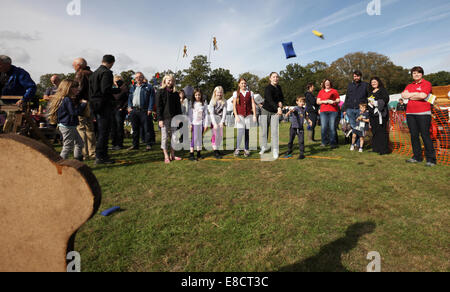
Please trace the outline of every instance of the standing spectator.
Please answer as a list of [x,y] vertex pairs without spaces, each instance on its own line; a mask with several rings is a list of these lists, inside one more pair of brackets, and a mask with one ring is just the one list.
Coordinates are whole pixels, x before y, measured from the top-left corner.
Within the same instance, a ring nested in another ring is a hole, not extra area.
[[190,105],[189,101],[186,97],[184,90],[180,90],[179,94],[182,111],[182,115],[186,115],[185,116],[189,115],[189,111]]
[[50,101],[52,97],[53,96],[55,95],[58,89],[58,87],[61,82],[60,77],[57,75],[53,75],[50,79],[51,82],[53,86],[47,88],[44,94],[43,99],[47,101]]
[[[274,72],[269,75],[270,80],[270,84],[265,88],[264,102],[262,110],[261,117],[268,119],[261,124],[262,136],[262,143],[261,150],[260,154],[263,155],[268,149],[268,145],[269,129],[271,122],[273,116],[277,115],[278,117],[282,115],[282,110],[284,101],[284,97],[281,86],[279,84],[279,74]],[[272,142],[274,158],[277,159],[279,155],[278,150],[279,146],[278,141],[278,128],[276,129],[272,129]]]
[[336,130],[336,119],[338,115],[338,105],[340,102],[340,97],[338,92],[333,87],[332,83],[329,79],[325,79],[322,84],[322,89],[319,93],[317,100],[317,104],[321,106],[320,111],[320,117],[322,129],[322,142],[321,146],[324,147],[330,144],[332,149],[337,148],[337,143]]
[[423,161],[422,149],[419,136],[420,134],[425,146],[427,162],[427,167],[434,167],[436,164],[436,154],[430,134],[431,120],[431,104],[425,101],[432,92],[432,84],[423,78],[424,72],[423,67],[414,67],[411,72],[414,82],[407,86],[405,90],[402,94],[402,99],[409,100],[407,108],[407,120],[411,135],[411,141],[414,154],[413,158],[407,160],[407,163],[419,163]]
[[212,98],[208,108],[210,114],[212,131],[213,131],[212,140],[212,145],[215,155],[216,159],[222,159],[223,154],[219,151],[222,144],[223,140],[223,129],[225,124],[226,116],[226,101],[224,98],[224,92],[223,87],[219,86],[214,89]]
[[254,98],[256,106],[256,112],[258,124],[258,128],[260,125],[260,118],[262,113],[262,109],[264,101],[263,97],[259,94],[255,94]]
[[389,153],[389,131],[388,127],[389,119],[389,103],[390,99],[388,91],[385,88],[382,81],[377,77],[373,77],[370,81],[369,103],[370,123],[372,130],[373,137],[372,140],[372,144],[373,152],[379,153],[380,155],[384,155]]
[[368,92],[368,83],[362,81],[362,71],[356,70],[353,75],[353,81],[348,86],[345,102],[343,108],[344,116],[348,116],[352,129],[355,129],[358,125],[356,121],[357,117],[359,117],[359,106],[362,102],[367,104]]
[[133,146],[128,150],[139,150],[139,145],[140,133],[144,134],[144,140],[147,146],[145,150],[150,151],[152,146],[150,141],[148,117],[153,115],[154,99],[154,92],[153,88],[149,83],[145,83],[143,73],[139,72],[135,74],[135,83],[130,89],[128,101],[128,110],[130,119],[132,124],[133,134]]
[[[189,113],[190,105],[189,101],[187,98],[184,90],[180,90],[179,94],[182,113],[183,116],[188,117]],[[179,140],[181,144],[183,144],[184,138],[182,131],[181,131]],[[184,126],[184,123],[181,123],[178,129],[178,130],[182,130]]]
[[317,104],[317,99],[313,94],[315,87],[313,83],[309,83],[307,86],[307,92],[305,93],[306,101],[306,109],[310,122],[311,120],[311,124],[308,128],[308,137],[311,142],[315,142],[315,129],[317,125],[317,123],[319,107]]
[[[168,164],[175,160],[176,161],[183,160],[180,158],[175,156],[175,151],[173,145],[175,137],[175,132],[177,131],[177,127],[172,127],[172,120],[177,116],[182,114],[180,99],[175,86],[175,80],[173,75],[167,75],[163,78],[161,87],[158,91],[156,96],[157,114],[158,119],[161,130],[161,147],[164,153],[165,163]],[[170,154],[169,156],[168,139],[171,139],[171,147]]]
[[[111,128],[112,150],[119,150],[123,149],[124,135],[124,124],[127,113],[128,105],[128,98],[129,96],[128,91],[128,87],[126,92],[122,92],[118,94],[114,94],[114,108],[113,112]],[[116,88],[120,88],[124,86],[127,87],[120,75],[116,75],[114,78],[114,83]]]
[[[114,99],[113,94],[117,94],[121,90],[113,90],[113,74],[111,70],[115,62],[114,56],[110,55],[105,55],[102,61],[102,65],[91,75],[90,82],[90,96],[91,98],[90,103],[96,119],[98,127],[98,137],[96,151],[96,164],[113,164],[116,162],[108,156],[108,143],[111,126],[111,121],[113,109],[113,103]],[[124,88],[120,89],[125,92]]]
[[400,99],[398,105],[397,103],[396,111],[399,112],[406,112],[407,108],[407,104],[405,104],[403,99]]
[[87,100],[88,104],[81,116],[79,116],[79,124],[77,129],[84,143],[83,154],[86,159],[95,159],[96,155],[96,142],[94,122],[94,116],[92,112],[91,107],[89,104],[89,93],[90,95],[89,86],[89,79],[92,74],[92,72],[85,59],[81,58],[76,58],[72,65],[75,71],[75,76],[74,80],[78,82],[79,86],[78,100]]
[[247,90],[247,82],[245,79],[241,78],[238,83],[239,87],[237,91],[233,95],[234,112],[236,124],[236,127],[238,131],[237,142],[237,146],[234,154],[236,157],[240,155],[242,140],[245,135],[244,157],[250,157],[250,128],[252,127],[252,123],[256,124],[257,120],[256,115],[256,105],[254,100],[254,96],[253,92]]
[[226,126],[229,127],[233,127],[235,123],[234,118],[234,112],[233,114],[234,109],[233,100],[233,96],[226,101],[227,107],[227,111]]
[[68,159],[71,151],[74,150],[74,158],[80,161],[83,161],[83,156],[82,152],[83,146],[83,142],[77,130],[78,120],[78,116],[82,114],[88,104],[86,100],[77,101],[79,86],[77,82],[70,80],[63,80],[60,85],[55,96],[51,100],[49,108],[49,118],[52,123],[57,123],[60,131],[63,137],[63,148],[60,156],[64,159]]
[[[156,143],[156,138],[153,121],[154,109],[155,104],[154,101],[153,102],[153,107],[150,115],[147,115],[147,127],[141,127],[141,138],[143,143],[147,145],[147,151],[151,150],[152,146]],[[148,79],[144,78],[143,84],[148,84],[149,87],[153,92],[153,101],[156,93],[151,83],[149,83]],[[148,137],[149,143],[144,139],[148,139],[145,137]],[[148,143],[150,144],[150,147],[148,147]]]

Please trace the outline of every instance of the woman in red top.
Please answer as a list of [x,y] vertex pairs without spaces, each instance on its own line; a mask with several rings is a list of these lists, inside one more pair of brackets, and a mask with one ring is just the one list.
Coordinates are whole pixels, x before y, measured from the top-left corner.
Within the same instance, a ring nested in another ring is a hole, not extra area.
[[322,142],[322,148],[330,144],[332,149],[337,148],[336,141],[337,141],[336,132],[336,121],[338,114],[338,105],[340,102],[340,97],[338,92],[333,87],[332,83],[329,79],[325,79],[322,83],[322,89],[319,93],[317,99],[317,103],[320,107],[320,116],[322,131],[321,130]]
[[410,130],[412,146],[414,154],[413,158],[407,161],[407,163],[419,163],[423,161],[422,149],[419,135],[421,135],[426,150],[427,164],[428,167],[432,167],[436,165],[436,154],[430,134],[431,122],[431,104],[426,100],[432,91],[432,87],[431,83],[423,79],[424,71],[422,67],[414,67],[411,72],[414,82],[406,87],[405,91],[402,94],[402,99],[409,100],[407,108],[407,118],[408,126]]

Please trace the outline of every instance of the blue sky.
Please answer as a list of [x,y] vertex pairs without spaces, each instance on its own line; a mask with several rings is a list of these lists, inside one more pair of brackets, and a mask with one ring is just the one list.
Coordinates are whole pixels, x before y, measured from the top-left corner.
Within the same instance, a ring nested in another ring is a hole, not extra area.
[[[93,68],[97,68],[102,54],[111,53],[117,57],[116,71],[131,69],[143,71],[147,75],[166,69],[174,70],[187,68],[193,56],[200,54],[208,55],[211,36],[216,36],[219,43],[219,50],[211,55],[212,68],[224,67],[231,70],[234,75],[248,71],[263,77],[273,71],[283,70],[287,64],[298,63],[305,65],[316,60],[330,63],[348,53],[359,51],[374,51],[389,56],[394,63],[408,68],[417,65],[422,65],[428,73],[450,69],[450,2],[446,0],[381,0],[381,16],[369,16],[365,10],[371,0],[356,1],[316,0],[199,0],[145,1],[81,0],[81,16],[70,16],[65,12],[70,0],[0,0],[0,54],[9,54],[16,64],[26,68],[36,80],[42,74],[52,72],[71,72],[72,59],[80,56],[85,57]],[[293,41],[298,57],[286,61],[281,43]],[[183,45],[187,45],[189,57],[183,59],[179,54]],[[311,33],[313,29],[325,33],[325,40],[318,38]]]

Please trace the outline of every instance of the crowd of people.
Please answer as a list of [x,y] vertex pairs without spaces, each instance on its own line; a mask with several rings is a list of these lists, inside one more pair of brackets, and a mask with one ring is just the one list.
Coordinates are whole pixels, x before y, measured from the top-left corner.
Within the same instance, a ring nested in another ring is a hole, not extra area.
[[[299,141],[299,159],[305,159],[305,123],[310,141],[315,141],[315,128],[321,123],[321,147],[337,148],[338,142],[337,130],[341,120],[349,124],[346,136],[351,138],[351,151],[363,151],[368,132],[372,132],[372,151],[382,155],[389,154],[389,94],[382,81],[377,77],[372,77],[369,83],[362,81],[362,72],[354,71],[353,81],[349,83],[344,104],[331,80],[326,78],[321,85],[321,89],[316,97],[314,84],[309,82],[305,94],[297,97],[296,106],[283,113],[285,101],[279,75],[275,72],[269,74],[270,84],[265,88],[263,97],[249,90],[246,79],[241,78],[230,102],[226,100],[222,86],[215,87],[210,103],[206,100],[202,90],[196,89],[190,101],[183,90],[178,91],[174,77],[170,75],[164,77],[158,90],[149,84],[142,72],[135,73],[133,84],[126,84],[121,76],[114,76],[111,70],[115,62],[114,55],[105,55],[99,68],[93,73],[84,58],[77,58],[73,63],[75,74],[74,80],[62,80],[56,75],[51,78],[52,86],[46,90],[43,98],[49,101],[48,121],[59,128],[63,143],[62,158],[67,159],[72,151],[75,158],[81,161],[92,158],[96,164],[114,164],[108,150],[121,150],[124,146],[124,125],[127,117],[132,126],[132,151],[139,150],[140,139],[146,144],[146,151],[151,151],[156,141],[153,120],[157,120],[161,133],[161,146],[166,164],[181,160],[175,153],[177,143],[190,146],[189,159],[193,161],[202,159],[204,133],[210,128],[212,132],[212,148],[217,159],[223,159],[222,146],[225,126],[234,126],[237,130],[237,145],[234,152],[234,156],[250,156],[250,130],[258,126],[261,132],[260,155],[264,155],[271,147],[274,160],[279,157],[278,124],[272,124],[285,117],[291,122],[287,157],[292,157],[295,138]],[[402,99],[409,101],[407,107],[401,101],[397,110],[406,112],[414,155],[407,163],[419,163],[423,161],[420,135],[425,143],[427,166],[436,166],[436,155],[429,131],[431,123],[431,106],[427,99],[432,90],[431,84],[423,78],[424,71],[420,66],[410,70],[414,81],[408,85],[402,95]],[[17,105],[29,102],[36,94],[36,85],[26,71],[13,65],[9,56],[0,56],[0,92],[2,96],[22,96]],[[269,133],[272,141],[269,146]],[[110,139],[113,145],[109,149]],[[234,124],[229,123],[232,117]]]

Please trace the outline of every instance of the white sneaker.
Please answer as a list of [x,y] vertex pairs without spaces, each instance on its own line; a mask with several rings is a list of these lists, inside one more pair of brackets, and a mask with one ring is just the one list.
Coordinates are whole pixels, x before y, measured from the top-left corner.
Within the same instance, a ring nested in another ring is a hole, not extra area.
[[354,151],[355,150],[355,146],[353,144],[350,149],[350,151]]
[[265,147],[261,147],[261,151],[260,151],[259,155],[262,155],[266,152],[266,148]]
[[237,149],[234,153],[235,158],[236,157],[239,157],[240,155],[240,150]]
[[359,150],[359,153],[363,153],[363,149],[361,147]]
[[274,159],[278,159],[279,157],[279,153],[275,151],[274,150],[273,155]]

